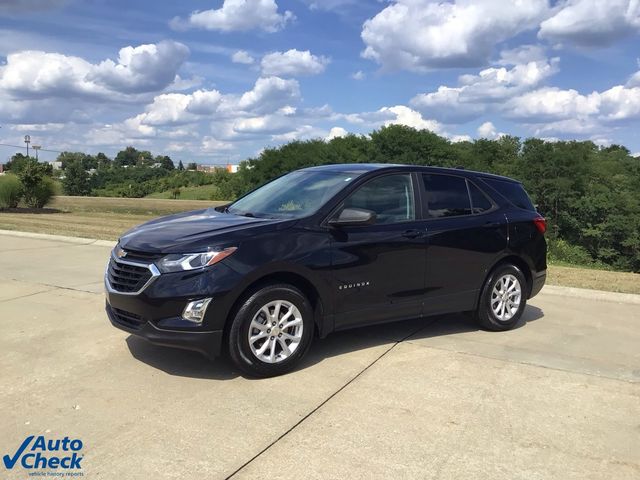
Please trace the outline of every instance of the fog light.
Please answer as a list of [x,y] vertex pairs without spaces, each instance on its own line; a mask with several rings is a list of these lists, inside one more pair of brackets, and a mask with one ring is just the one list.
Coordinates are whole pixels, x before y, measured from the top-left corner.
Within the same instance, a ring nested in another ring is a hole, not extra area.
[[182,316],[185,320],[196,323],[202,323],[205,314],[208,306],[212,299],[210,298],[206,298],[193,301],[188,303],[183,312]]

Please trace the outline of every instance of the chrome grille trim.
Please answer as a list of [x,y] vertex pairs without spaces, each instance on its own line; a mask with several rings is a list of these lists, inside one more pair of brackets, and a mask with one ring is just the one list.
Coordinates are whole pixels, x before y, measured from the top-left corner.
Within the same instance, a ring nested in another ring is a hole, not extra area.
[[[126,260],[115,257],[112,252],[110,260],[107,264],[104,277],[105,287],[108,292],[123,295],[138,295],[142,292],[160,275],[160,271],[158,269],[153,263],[149,264],[145,263]],[[116,264],[121,264],[148,269],[151,275],[145,284],[141,286],[138,290],[130,292],[125,291],[121,291],[111,285],[109,278],[109,274],[111,263],[112,261]]]

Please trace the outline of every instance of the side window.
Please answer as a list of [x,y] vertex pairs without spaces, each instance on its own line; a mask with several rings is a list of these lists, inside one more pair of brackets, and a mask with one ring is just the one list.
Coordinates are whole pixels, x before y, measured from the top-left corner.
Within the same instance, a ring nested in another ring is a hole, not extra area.
[[472,209],[473,213],[482,213],[491,209],[493,205],[486,196],[473,182],[467,181],[468,186],[472,204]]
[[507,198],[512,204],[519,208],[531,211],[536,211],[536,210],[522,184],[516,182],[499,180],[490,178],[484,178],[481,180],[492,187],[503,196]]
[[428,212],[431,217],[447,217],[465,215],[471,215],[471,205],[465,179],[461,177],[437,174],[424,174],[423,179],[426,192]]
[[398,223],[415,219],[415,210],[412,180],[410,174],[394,174],[384,176],[370,181],[366,183],[345,200],[344,208],[358,208],[370,210],[376,213],[377,217],[376,224]]

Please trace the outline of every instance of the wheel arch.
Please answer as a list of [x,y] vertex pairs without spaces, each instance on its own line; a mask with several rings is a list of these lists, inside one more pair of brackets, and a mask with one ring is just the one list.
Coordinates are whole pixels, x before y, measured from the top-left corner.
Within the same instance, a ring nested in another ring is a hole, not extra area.
[[526,298],[530,298],[533,283],[532,270],[530,266],[522,257],[512,254],[499,258],[486,273],[476,303],[476,309],[481,297],[485,285],[488,280],[495,270],[501,266],[507,264],[512,264],[522,271],[523,274],[527,283],[526,290],[527,295]]
[[314,323],[316,327],[316,335],[325,336],[327,327],[325,324],[325,309],[322,298],[318,289],[309,279],[299,273],[283,270],[266,273],[252,280],[244,287],[235,300],[226,318],[224,331],[226,336],[227,335],[234,317],[246,299],[260,289],[268,285],[279,284],[287,284],[297,288],[304,294],[311,304],[314,314]]

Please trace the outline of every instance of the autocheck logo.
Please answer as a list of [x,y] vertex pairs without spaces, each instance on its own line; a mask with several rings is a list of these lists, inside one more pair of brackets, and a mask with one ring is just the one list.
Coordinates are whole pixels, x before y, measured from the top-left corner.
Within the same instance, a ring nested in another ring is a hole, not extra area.
[[[3,462],[6,469],[10,470],[17,466],[30,470],[39,469],[39,470],[50,469],[77,470],[75,472],[59,473],[47,472],[46,476],[83,476],[82,472],[77,471],[82,469],[81,462],[83,458],[81,451],[84,443],[79,439],[70,439],[66,436],[62,439],[47,439],[43,436],[27,436],[13,455],[7,454],[3,456]],[[29,475],[37,475],[35,472]]]

